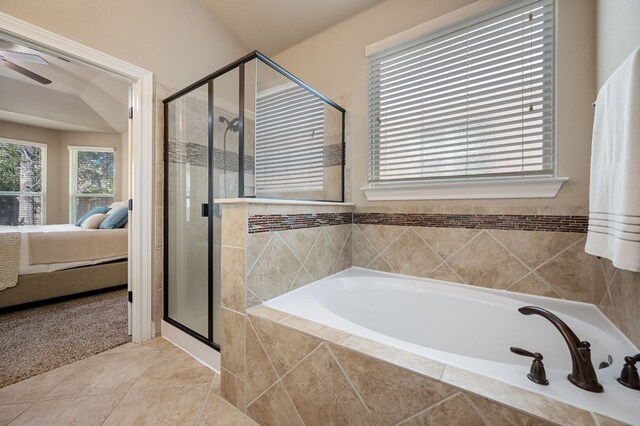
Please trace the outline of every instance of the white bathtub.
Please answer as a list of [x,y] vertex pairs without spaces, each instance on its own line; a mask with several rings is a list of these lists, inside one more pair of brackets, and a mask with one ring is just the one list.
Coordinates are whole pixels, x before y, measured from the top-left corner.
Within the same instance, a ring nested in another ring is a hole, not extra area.
[[[266,306],[449,364],[490,376],[513,385],[540,393],[584,409],[597,412],[633,424],[640,423],[640,392],[628,389],[616,382],[625,356],[637,354],[638,350],[594,305],[417,278],[357,268],[351,268],[266,302]],[[592,361],[605,392],[598,394],[581,390],[565,379],[571,368],[571,360],[565,341],[550,322],[538,315],[524,316],[516,310],[525,305],[540,306],[552,311],[567,323],[580,339],[590,341],[592,350]],[[526,379],[532,359],[511,354],[509,346],[515,346],[543,354],[550,386],[540,386]],[[609,354],[614,360],[612,367],[598,370],[599,363],[606,360]]]

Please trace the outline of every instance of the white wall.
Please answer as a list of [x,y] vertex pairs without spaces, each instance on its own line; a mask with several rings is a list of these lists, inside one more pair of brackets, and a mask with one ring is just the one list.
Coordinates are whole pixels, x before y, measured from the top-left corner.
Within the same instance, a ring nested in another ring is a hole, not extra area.
[[217,20],[211,11],[198,0],[113,0],[103,1],[69,0],[44,1],[40,0],[0,0],[0,11],[69,38],[133,64],[154,72],[158,81],[175,88],[181,88],[212,72],[243,55],[247,50],[235,36]]
[[597,87],[600,88],[613,71],[627,58],[632,51],[640,46],[640,0],[597,0]]
[[[352,161],[352,199],[358,204],[368,204],[361,189],[367,182],[367,59],[364,52],[365,46],[471,3],[469,0],[387,0],[312,37],[274,56],[274,60],[330,98],[337,98],[350,93],[351,101],[347,108],[351,125]],[[595,0],[558,0],[557,60],[557,103],[558,175],[570,177],[571,181],[564,186],[556,199],[446,201],[446,204],[503,204],[532,205],[545,204],[586,206],[588,201],[590,145],[593,114],[591,104],[595,96]],[[442,200],[419,204],[443,204]]]

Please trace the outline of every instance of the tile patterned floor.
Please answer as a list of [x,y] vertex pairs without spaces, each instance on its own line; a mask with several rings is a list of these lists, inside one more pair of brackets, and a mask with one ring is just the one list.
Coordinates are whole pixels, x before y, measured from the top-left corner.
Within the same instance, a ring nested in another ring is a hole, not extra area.
[[219,390],[219,376],[164,339],[157,338],[149,342],[139,345],[129,343],[100,354],[59,368],[4,388],[0,389],[0,425],[169,425],[256,425],[248,417],[221,398]]

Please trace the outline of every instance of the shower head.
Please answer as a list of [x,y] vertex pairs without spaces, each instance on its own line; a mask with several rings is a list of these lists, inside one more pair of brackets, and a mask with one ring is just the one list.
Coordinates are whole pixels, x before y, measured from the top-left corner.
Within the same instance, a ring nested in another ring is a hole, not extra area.
[[226,123],[227,129],[226,128],[227,131],[238,132],[239,128],[239,118],[235,118],[230,121],[222,115],[221,114],[218,118],[218,120],[222,123]]

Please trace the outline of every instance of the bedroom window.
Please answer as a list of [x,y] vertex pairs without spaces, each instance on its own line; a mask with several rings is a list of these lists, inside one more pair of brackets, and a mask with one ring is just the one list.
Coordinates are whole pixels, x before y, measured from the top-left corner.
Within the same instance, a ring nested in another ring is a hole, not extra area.
[[115,157],[113,148],[77,147],[69,147],[70,169],[70,200],[69,215],[70,223],[75,223],[77,219],[96,206],[108,206],[114,202],[115,176]]
[[369,157],[368,179],[369,188],[414,185],[445,185],[462,181],[484,181],[491,179],[555,178],[554,109],[554,0],[511,2],[504,6],[376,54],[369,57]]
[[14,226],[23,225],[41,225],[45,223],[46,166],[47,147],[45,144],[0,138],[0,225]]

